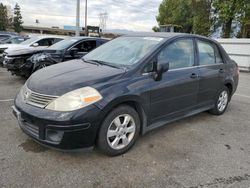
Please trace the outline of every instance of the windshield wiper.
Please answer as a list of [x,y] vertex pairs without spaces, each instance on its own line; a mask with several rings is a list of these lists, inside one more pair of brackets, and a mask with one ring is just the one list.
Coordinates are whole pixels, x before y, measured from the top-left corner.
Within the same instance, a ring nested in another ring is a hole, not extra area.
[[101,65],[97,62],[91,60],[87,60],[83,58],[81,58],[82,60],[83,61],[87,63],[94,64],[95,65],[99,65],[97,66]]
[[[94,62],[100,65],[104,65],[119,69],[123,68],[117,65],[111,64],[104,61],[96,60],[87,60],[90,62]],[[86,61],[86,60],[85,59],[85,61]]]

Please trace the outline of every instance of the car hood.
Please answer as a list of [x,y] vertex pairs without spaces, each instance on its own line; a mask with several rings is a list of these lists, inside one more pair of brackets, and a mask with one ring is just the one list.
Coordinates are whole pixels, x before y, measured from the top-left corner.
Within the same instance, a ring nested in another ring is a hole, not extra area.
[[16,44],[0,44],[0,49],[6,49],[14,47],[12,48],[14,48],[20,45]]
[[42,47],[35,47],[37,48],[31,47],[26,47],[24,48],[18,48],[6,50],[6,51],[10,57],[13,56],[17,56],[28,55],[40,52],[43,52],[44,48],[45,47],[40,48]]
[[121,76],[125,73],[125,69],[119,69],[104,65],[98,65],[87,63],[80,59],[74,60],[50,66],[40,70],[34,73],[29,79],[26,84],[29,89],[35,92],[43,94],[50,95],[60,96],[66,93],[74,90],[80,88],[87,86],[91,86],[93,87],[97,84],[102,82],[105,83],[111,80]]
[[14,44],[10,46],[7,47],[9,48],[5,50],[6,54],[7,52],[8,54],[14,52],[12,51],[16,51],[25,50],[34,49],[39,50],[47,48],[45,47],[31,47],[28,45]]

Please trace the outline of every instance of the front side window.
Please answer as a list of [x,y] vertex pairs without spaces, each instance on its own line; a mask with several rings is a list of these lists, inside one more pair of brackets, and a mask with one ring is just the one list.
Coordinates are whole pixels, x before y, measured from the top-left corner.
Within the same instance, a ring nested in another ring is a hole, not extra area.
[[94,49],[96,48],[96,41],[85,41],[83,42],[82,42],[76,45],[77,46],[73,47],[78,49],[78,52],[89,52]]
[[159,54],[157,58],[157,62],[158,64],[169,63],[169,69],[176,69],[188,67],[192,67],[194,64],[194,49],[193,40],[191,39],[180,39],[166,46]]
[[212,65],[216,63],[216,61],[214,47],[211,43],[203,41],[198,40],[198,41],[197,45],[198,43],[199,55],[199,61],[200,65]]
[[37,42],[39,45],[40,46],[50,46],[54,43],[54,39],[52,38],[46,38],[48,39],[43,39]]

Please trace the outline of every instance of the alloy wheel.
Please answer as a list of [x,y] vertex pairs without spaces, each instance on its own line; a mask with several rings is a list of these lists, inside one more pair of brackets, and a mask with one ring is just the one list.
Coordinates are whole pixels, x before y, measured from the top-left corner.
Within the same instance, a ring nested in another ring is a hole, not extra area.
[[135,122],[132,116],[128,114],[125,114],[117,116],[114,120],[113,120],[109,126],[107,133],[107,140],[109,145],[112,149],[119,150],[125,148],[127,145],[131,144],[130,143],[133,139],[136,131],[136,127]]
[[219,111],[222,112],[224,111],[227,105],[228,101],[228,96],[229,98],[227,91],[223,91],[220,95],[219,97],[217,106]]

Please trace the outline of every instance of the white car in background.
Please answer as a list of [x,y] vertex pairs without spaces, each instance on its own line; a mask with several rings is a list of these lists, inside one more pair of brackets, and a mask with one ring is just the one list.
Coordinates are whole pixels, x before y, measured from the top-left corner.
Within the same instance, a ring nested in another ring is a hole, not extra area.
[[29,49],[34,49],[34,51],[38,51],[46,48],[68,37],[62,36],[44,35],[36,35],[38,36],[34,36],[27,40],[19,44],[0,44],[0,65],[2,65],[4,58],[4,56],[8,54],[9,51],[23,51]]
[[38,35],[40,36],[35,36],[19,44],[0,44],[0,56],[4,51],[8,53],[8,50],[20,50],[30,48],[45,48],[50,46],[66,38],[64,37],[66,36],[58,36],[42,35]]

